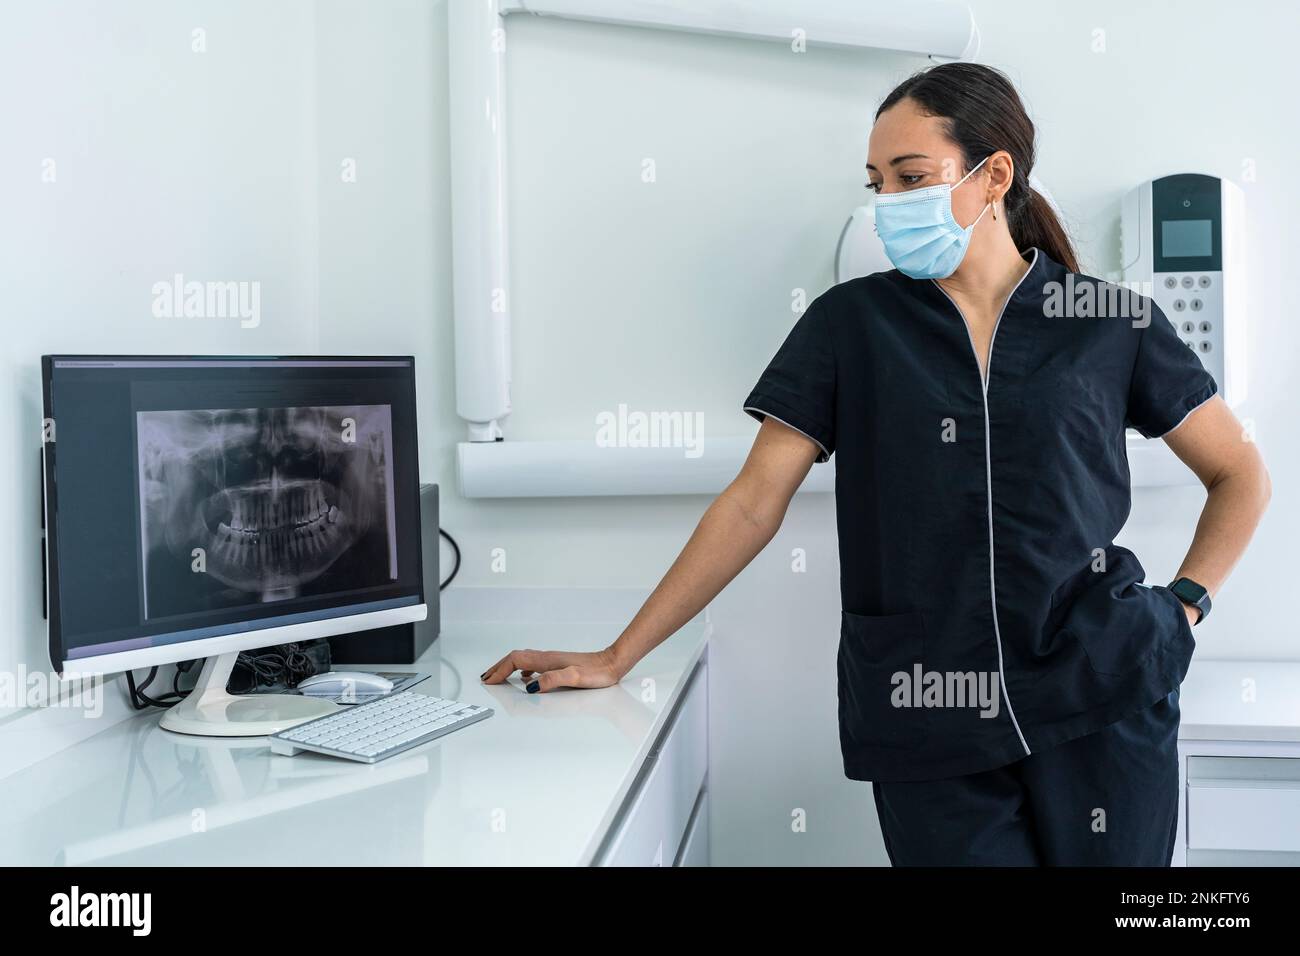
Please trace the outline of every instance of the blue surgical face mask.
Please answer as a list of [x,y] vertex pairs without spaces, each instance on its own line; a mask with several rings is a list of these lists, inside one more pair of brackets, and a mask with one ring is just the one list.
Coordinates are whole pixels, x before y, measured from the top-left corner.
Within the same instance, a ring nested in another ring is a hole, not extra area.
[[900,272],[914,279],[937,279],[949,277],[963,261],[974,228],[991,204],[987,204],[971,226],[961,227],[952,216],[951,193],[984,164],[985,158],[954,185],[943,184],[916,190],[877,195],[874,206],[876,230],[891,261]]

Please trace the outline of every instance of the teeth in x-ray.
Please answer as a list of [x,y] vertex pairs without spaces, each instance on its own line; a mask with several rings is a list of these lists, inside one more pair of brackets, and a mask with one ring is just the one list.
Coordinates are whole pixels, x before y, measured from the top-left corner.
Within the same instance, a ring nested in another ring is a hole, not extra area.
[[[207,551],[206,572],[226,587],[268,601],[292,596],[324,573],[360,541],[374,533],[391,505],[385,450],[389,422],[387,406],[288,406],[284,407],[142,411],[138,415],[142,502],[145,506],[145,552],[189,568],[195,546]],[[344,443],[339,425],[353,418],[365,443]],[[387,581],[380,568],[349,569]],[[163,544],[170,557],[155,552]]]
[[299,480],[290,482],[261,481],[224,490],[212,496],[203,506],[211,530],[209,572],[226,585],[244,590],[266,591],[299,587],[322,574],[354,541],[354,531],[340,492],[322,480]]

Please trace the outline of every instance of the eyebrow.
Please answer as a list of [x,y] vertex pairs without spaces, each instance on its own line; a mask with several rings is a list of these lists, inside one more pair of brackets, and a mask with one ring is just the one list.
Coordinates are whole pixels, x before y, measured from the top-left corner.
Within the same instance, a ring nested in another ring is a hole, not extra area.
[[[914,159],[929,159],[929,155],[914,153],[912,154],[906,154],[893,158],[890,162],[890,166],[896,166],[900,163]],[[867,162],[866,169],[874,171],[878,171],[876,167]]]

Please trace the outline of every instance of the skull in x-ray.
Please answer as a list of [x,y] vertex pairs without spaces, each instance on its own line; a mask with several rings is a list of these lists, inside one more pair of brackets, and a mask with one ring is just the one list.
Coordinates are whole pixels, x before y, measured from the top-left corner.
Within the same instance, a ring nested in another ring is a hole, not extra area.
[[196,546],[205,549],[207,572],[227,586],[271,601],[297,595],[303,586],[321,575],[383,516],[387,496],[385,451],[390,419],[388,406],[359,406],[139,412],[141,460],[145,487],[146,530],[151,544],[161,540],[176,558],[187,561]]

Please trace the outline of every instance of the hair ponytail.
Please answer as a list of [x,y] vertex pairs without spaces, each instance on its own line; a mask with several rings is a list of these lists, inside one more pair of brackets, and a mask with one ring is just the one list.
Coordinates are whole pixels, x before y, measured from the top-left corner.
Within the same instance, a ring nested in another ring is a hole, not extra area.
[[1065,267],[1068,272],[1080,272],[1076,254],[1069,237],[1052,206],[1042,194],[1026,183],[1027,198],[1015,212],[1008,203],[1007,208],[1008,227],[1018,249],[1037,247]]
[[1036,246],[1071,272],[1079,272],[1078,260],[1070,238],[1049,202],[1028,183],[1035,159],[1035,129],[1011,81],[999,70],[980,64],[956,62],[934,66],[905,79],[886,97],[876,112],[876,117],[903,99],[913,100],[925,113],[945,120],[948,135],[961,149],[966,170],[993,153],[1003,149],[1011,155],[1014,169],[1012,184],[1003,198],[1008,228],[1019,250]]

